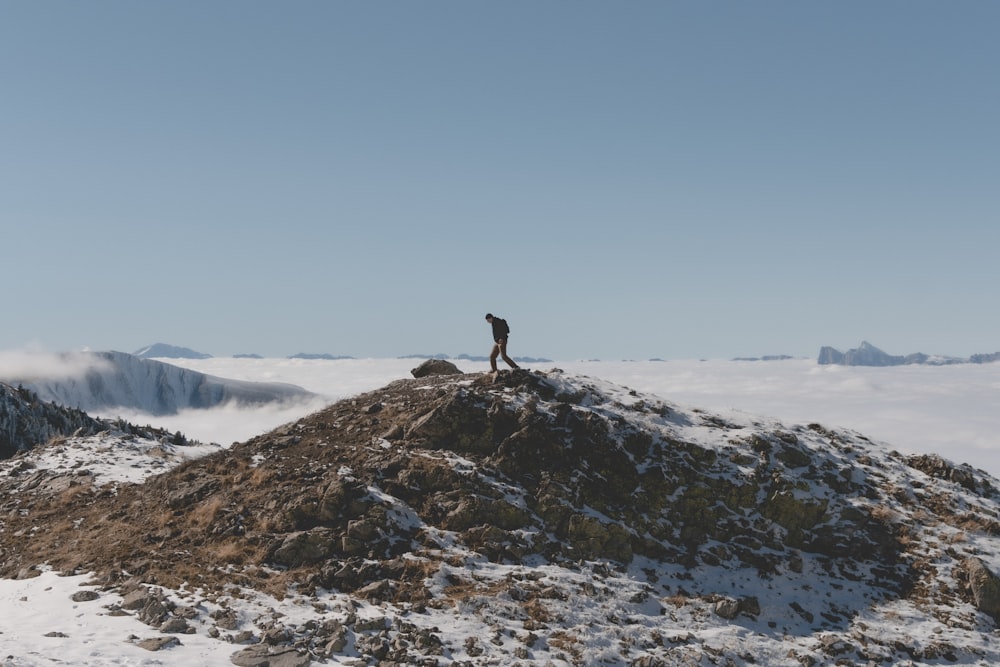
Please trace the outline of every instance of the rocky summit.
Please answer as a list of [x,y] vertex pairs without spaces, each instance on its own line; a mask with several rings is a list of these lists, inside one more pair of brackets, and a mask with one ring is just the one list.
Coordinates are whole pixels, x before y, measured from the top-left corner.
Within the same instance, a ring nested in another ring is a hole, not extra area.
[[[122,596],[114,611],[138,615],[162,633],[150,646],[170,651],[169,635],[198,632],[233,643],[233,664],[452,665],[616,665],[646,667],[671,665],[998,664],[997,620],[1000,613],[1000,491],[987,474],[937,457],[902,455],[859,434],[814,424],[790,426],[740,413],[715,414],[678,406],[612,384],[555,370],[443,375],[400,380],[223,451],[190,461],[138,484],[103,484],[77,473],[69,484],[22,486],[17,475],[5,476],[0,575],[25,578],[49,567],[66,573],[91,573],[100,589]],[[267,614],[268,600],[296,600],[301,614]]]

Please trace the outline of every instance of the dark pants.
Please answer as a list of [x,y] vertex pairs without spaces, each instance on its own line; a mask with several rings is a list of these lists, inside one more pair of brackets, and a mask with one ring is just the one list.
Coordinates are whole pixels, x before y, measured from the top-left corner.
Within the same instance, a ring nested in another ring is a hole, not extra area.
[[507,338],[501,338],[496,340],[491,352],[490,359],[491,368],[493,371],[497,371],[497,357],[501,356],[506,363],[512,368],[518,368],[517,364],[506,353]]

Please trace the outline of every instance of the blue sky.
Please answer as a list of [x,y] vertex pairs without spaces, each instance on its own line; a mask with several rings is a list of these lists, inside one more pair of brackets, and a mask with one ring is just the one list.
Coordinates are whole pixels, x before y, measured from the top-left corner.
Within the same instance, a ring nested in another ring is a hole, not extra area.
[[84,348],[132,351],[159,340],[213,354],[324,352],[357,356],[489,352],[488,310],[510,320],[512,354],[561,359],[721,358],[770,354],[815,355],[821,345],[851,348],[866,339],[893,353],[967,354],[1000,350],[997,289],[1000,194],[1000,4],[985,2],[289,2],[0,2],[0,258],[6,275],[0,349],[31,345],[57,351]]

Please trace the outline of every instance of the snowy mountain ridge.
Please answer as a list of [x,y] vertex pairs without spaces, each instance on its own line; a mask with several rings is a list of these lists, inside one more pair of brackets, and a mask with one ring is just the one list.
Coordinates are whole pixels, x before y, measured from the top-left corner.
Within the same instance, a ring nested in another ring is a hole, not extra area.
[[291,384],[251,382],[219,378],[161,362],[120,352],[119,351],[73,353],[74,367],[86,362],[85,368],[75,374],[62,377],[49,375],[41,378],[25,377],[0,378],[13,385],[20,384],[36,393],[43,400],[96,413],[115,408],[127,408],[153,415],[169,415],[187,408],[207,408],[231,402],[250,405],[303,400],[313,396],[310,392]]
[[997,664],[1000,497],[997,481],[979,471],[930,456],[904,457],[856,433],[677,406],[603,381],[552,371],[407,379],[338,403],[288,426],[110,493],[74,468],[73,493],[52,494],[24,487],[22,474],[0,476],[4,492],[2,575],[27,577],[49,568],[95,575],[87,590],[107,607],[126,611],[157,630],[160,664],[193,664],[189,646],[203,646],[215,637],[236,664],[504,665],[661,667],[666,665]]

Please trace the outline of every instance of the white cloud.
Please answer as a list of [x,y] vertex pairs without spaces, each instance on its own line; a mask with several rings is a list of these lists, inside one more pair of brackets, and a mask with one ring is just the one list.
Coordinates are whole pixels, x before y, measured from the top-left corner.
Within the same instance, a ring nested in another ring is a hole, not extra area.
[[89,369],[102,367],[107,363],[101,358],[87,352],[50,353],[37,347],[26,347],[20,349],[0,350],[0,380],[7,382],[15,381],[34,382],[54,379],[82,377]]
[[173,432],[179,431],[190,439],[205,443],[216,443],[227,447],[236,442],[241,442],[313,413],[327,406],[331,402],[320,397],[308,401],[248,407],[232,403],[210,409],[185,409],[175,415],[155,416],[140,412],[119,410],[100,412],[96,415],[105,418],[120,418],[141,426],[149,424]]

